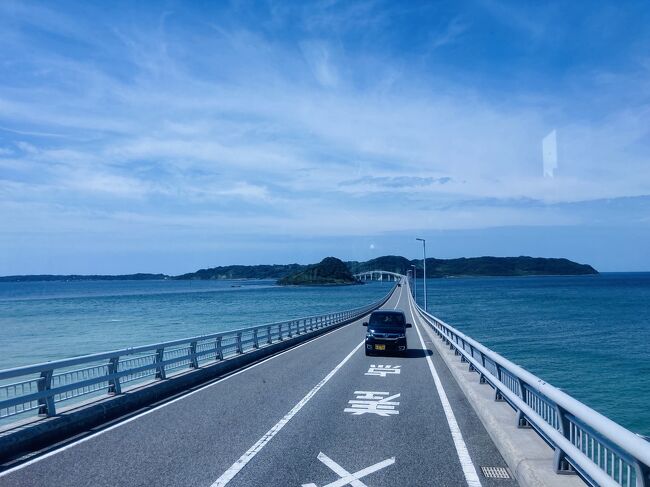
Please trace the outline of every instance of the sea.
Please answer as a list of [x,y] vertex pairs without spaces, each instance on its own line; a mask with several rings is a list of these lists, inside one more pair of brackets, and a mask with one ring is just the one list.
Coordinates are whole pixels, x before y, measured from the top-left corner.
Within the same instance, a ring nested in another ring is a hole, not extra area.
[[[427,280],[428,307],[430,312],[514,362],[636,433],[650,436],[650,273],[603,273],[596,276],[555,277],[453,278]],[[0,283],[0,369],[251,326],[357,307],[377,300],[390,289],[391,283],[374,282],[360,286],[330,287],[279,287],[271,280],[197,281],[160,280],[156,281],[92,281]],[[417,280],[418,302],[423,303],[423,280]]]

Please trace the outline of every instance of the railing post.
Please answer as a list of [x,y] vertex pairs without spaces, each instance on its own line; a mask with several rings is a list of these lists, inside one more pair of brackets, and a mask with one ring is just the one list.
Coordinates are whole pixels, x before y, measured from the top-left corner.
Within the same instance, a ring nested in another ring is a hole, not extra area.
[[[471,361],[469,360],[468,359],[469,367],[468,365],[468,370],[469,372],[473,372],[476,370]],[[474,349],[472,345],[470,343],[470,355],[474,360]],[[463,350],[465,350],[465,342],[463,339]]]
[[[108,394],[117,395],[121,394],[121,385],[119,376],[115,376],[108,380]],[[119,373],[119,356],[111,357],[108,364],[108,373],[111,375]]]
[[[50,417],[56,414],[55,404],[53,395],[50,394],[44,397],[43,397],[38,400],[39,407],[38,414]],[[38,382],[38,391],[43,392],[50,391],[52,382],[53,371],[52,369],[41,372],[40,379]]]
[[293,336],[292,327],[292,323],[290,320],[288,323],[288,338],[292,338]]
[[272,342],[271,325],[267,326],[267,344],[271,344]]
[[223,360],[223,355],[222,338],[220,335],[216,340],[215,344],[216,354],[216,359],[221,360]]
[[[481,358],[481,364],[484,370],[485,368],[486,370],[485,356],[483,352],[482,351],[480,352]],[[486,379],[483,373],[481,371],[480,376],[480,382],[481,384],[485,384],[486,383]]]
[[255,349],[257,349],[259,348],[258,335],[258,330],[256,327],[253,331],[253,344]]
[[[565,452],[558,447],[555,447],[553,463],[556,474],[576,474],[575,470],[567,460]],[[556,404],[555,408],[558,419],[559,432],[570,441],[569,435],[570,427],[569,422],[562,408]]]
[[237,353],[242,354],[243,354],[242,341],[242,332],[238,332],[236,338],[236,347]]
[[281,342],[283,340],[283,336],[282,323],[279,323],[278,326],[279,333],[279,337],[278,337]]
[[156,350],[155,363],[159,364],[157,365],[156,371],[155,378],[163,380],[166,379],[165,367],[163,362],[164,358],[164,348],[160,348]]
[[[495,389],[495,401],[500,402],[504,401],[504,398],[498,386]],[[502,370],[499,364],[495,362],[495,365],[499,382],[503,383],[502,378]]]
[[634,463],[634,468],[636,476],[636,487],[650,487],[650,467],[643,465],[638,461]]
[[198,362],[196,354],[197,342],[198,341],[192,341],[191,343],[190,341],[189,354],[190,362],[189,367],[192,368],[198,368]]
[[[519,410],[517,416],[517,426],[520,428],[531,428],[530,424],[521,410]],[[524,383],[521,379],[517,379],[519,386],[520,392],[520,396],[523,402],[527,404],[527,392]]]

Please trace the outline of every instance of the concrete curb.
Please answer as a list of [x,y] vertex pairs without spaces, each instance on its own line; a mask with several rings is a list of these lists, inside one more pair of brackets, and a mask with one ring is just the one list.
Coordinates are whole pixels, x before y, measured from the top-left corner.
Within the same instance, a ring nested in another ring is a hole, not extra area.
[[68,410],[56,416],[34,421],[0,433],[0,462],[6,462],[28,452],[44,448],[132,412],[192,388],[309,340],[359,320],[360,317],[306,333],[225,359],[219,362],[178,374],[167,379],[130,390],[122,394],[97,400]]
[[460,357],[454,354],[425,322],[423,327],[482,423],[520,486],[525,487],[582,487],[586,485],[578,475],[558,475],[553,468],[553,451],[534,430],[518,428],[516,412],[505,402],[498,402],[494,400],[495,392],[489,384],[480,384],[478,374],[469,371],[467,363],[461,362]]

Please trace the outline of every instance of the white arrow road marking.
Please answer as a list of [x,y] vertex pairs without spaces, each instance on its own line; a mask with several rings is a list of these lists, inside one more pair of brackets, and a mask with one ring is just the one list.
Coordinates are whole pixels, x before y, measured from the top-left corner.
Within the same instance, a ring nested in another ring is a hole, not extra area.
[[[354,473],[349,472],[323,453],[320,452],[317,458],[337,474],[340,478],[335,481],[325,485],[322,487],[342,487],[349,484],[352,487],[368,487],[367,485],[359,480],[360,479],[372,473],[387,467],[395,463],[395,457],[390,458]],[[303,484],[302,487],[318,487],[317,484],[310,483],[308,484]]]

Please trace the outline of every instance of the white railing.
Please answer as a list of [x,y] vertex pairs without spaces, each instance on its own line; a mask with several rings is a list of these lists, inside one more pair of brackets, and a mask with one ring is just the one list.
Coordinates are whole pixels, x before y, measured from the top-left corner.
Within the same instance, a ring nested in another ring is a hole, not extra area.
[[80,401],[120,394],[131,388],[167,378],[173,375],[226,359],[288,339],[356,319],[381,306],[395,290],[394,286],[389,293],[380,300],[365,306],[343,311],[273,323],[231,331],[100,353],[3,370],[0,370],[0,420],[2,424],[35,416],[47,417],[56,415],[60,408],[77,405]]
[[506,400],[518,413],[518,426],[531,427],[555,450],[555,468],[558,473],[575,470],[589,483],[596,486],[650,487],[650,442],[628,430],[515,364],[422,309],[416,305],[420,315],[463,361],[469,363],[469,369],[479,374],[481,383],[487,383],[495,389],[495,400]]

